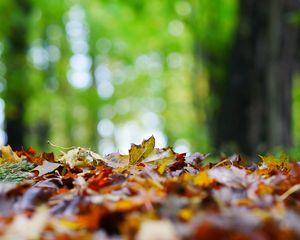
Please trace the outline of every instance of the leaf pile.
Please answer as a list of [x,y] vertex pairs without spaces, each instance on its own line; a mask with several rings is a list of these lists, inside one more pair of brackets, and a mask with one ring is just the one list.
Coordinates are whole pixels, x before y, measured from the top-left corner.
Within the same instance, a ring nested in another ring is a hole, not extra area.
[[38,154],[31,148],[26,151],[12,152],[9,147],[1,147],[0,178],[0,239],[126,239],[149,240],[231,239],[300,239],[300,163],[290,163],[287,157],[262,156],[259,164],[247,164],[238,155],[223,159],[213,164],[205,164],[204,159],[208,156],[198,153],[189,156],[175,153],[171,148],[155,149],[155,139],[151,137],[140,145],[132,144],[128,155],[113,153],[103,157],[86,148],[74,148],[57,158],[51,153]]

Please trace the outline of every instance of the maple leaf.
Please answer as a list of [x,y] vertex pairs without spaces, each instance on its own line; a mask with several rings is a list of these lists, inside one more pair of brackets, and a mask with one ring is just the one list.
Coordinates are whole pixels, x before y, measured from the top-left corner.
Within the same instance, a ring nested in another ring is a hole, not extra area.
[[153,152],[155,145],[155,139],[152,135],[149,139],[143,141],[141,145],[132,144],[131,147],[131,149],[129,151],[129,164],[133,165],[137,164],[141,162],[145,159]]

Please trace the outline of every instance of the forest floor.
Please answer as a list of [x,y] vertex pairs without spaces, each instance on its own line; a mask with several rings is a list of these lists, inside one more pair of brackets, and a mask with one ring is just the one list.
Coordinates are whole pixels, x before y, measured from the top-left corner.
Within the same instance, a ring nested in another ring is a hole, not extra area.
[[104,157],[86,148],[73,148],[55,157],[53,153],[37,153],[32,147],[27,150],[13,152],[9,146],[1,146],[0,171],[0,239],[126,239],[149,240],[210,239],[263,239],[300,239],[300,163],[290,162],[287,156],[283,155],[279,158],[270,155],[262,157],[259,163],[248,164],[238,155],[223,158],[215,163],[206,163],[207,155],[196,153],[189,156],[176,153],[170,148],[155,149],[155,139],[151,137],[138,145],[132,144],[127,156],[116,153],[109,154]]

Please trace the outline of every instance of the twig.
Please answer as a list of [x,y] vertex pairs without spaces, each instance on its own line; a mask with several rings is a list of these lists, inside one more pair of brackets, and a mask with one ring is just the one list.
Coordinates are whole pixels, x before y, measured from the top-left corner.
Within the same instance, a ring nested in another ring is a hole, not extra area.
[[[217,164],[212,167],[213,168],[217,167],[223,164],[223,163],[230,162],[231,163],[231,161],[230,160],[226,158],[227,159],[222,160],[222,161],[217,163]],[[231,164],[231,165],[232,165],[233,164]]]
[[300,190],[300,184],[297,184],[295,185],[290,188],[278,198],[280,199],[278,200],[282,201],[284,200],[292,194],[297,191]]
[[50,143],[50,140],[48,140],[47,143],[53,147],[54,147],[66,150],[72,149],[76,148],[74,146],[70,147],[65,147],[59,146],[55,144],[54,145],[51,141]]

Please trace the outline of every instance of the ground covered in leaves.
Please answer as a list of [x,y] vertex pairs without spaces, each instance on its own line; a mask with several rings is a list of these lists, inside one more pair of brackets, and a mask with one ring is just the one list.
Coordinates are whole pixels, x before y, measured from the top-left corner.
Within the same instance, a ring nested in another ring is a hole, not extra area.
[[253,239],[257,240],[272,239],[300,239],[300,166],[298,162],[290,163],[285,155],[278,158],[271,156],[261,157],[261,162],[257,164],[247,164],[238,156],[220,159],[217,163],[205,164],[206,155],[198,153],[188,156],[184,154],[176,154],[171,148],[155,149],[155,139],[151,137],[140,145],[132,145],[128,155],[113,153],[103,157],[85,148],[73,148],[56,157],[51,153],[37,154],[31,147],[27,150],[13,152],[9,146],[1,146],[0,165],[0,239],[116,239],[161,240],[198,239]]

